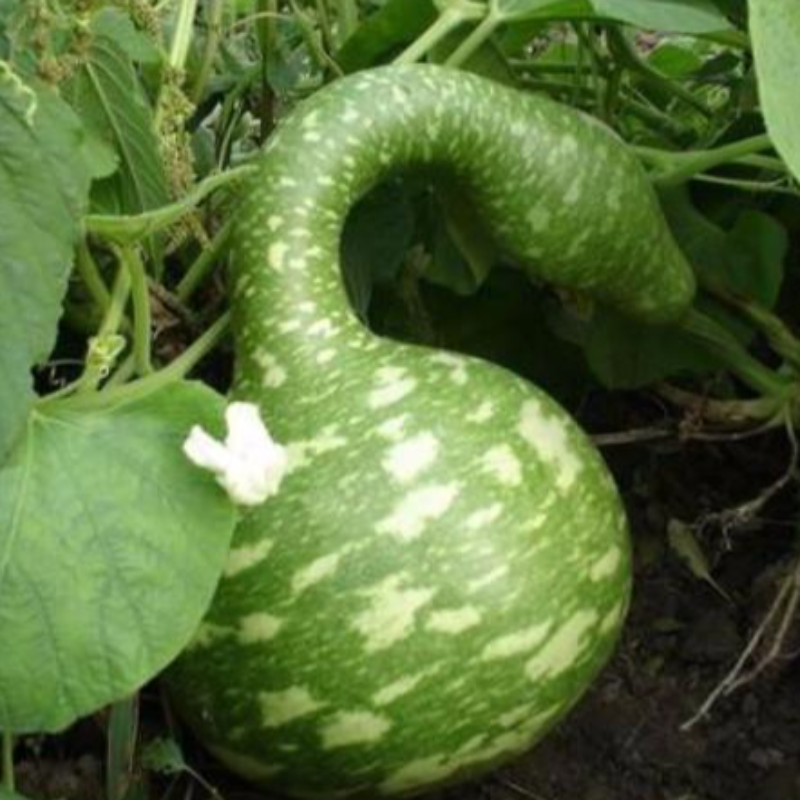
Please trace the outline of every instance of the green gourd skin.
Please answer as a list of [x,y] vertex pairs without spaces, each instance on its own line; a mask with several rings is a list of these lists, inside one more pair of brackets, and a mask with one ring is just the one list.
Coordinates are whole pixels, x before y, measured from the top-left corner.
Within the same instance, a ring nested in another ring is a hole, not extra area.
[[371,187],[399,169],[433,167],[461,186],[507,256],[538,279],[584,292],[655,324],[677,319],[688,308],[695,290],[690,270],[669,234],[653,193],[637,162],[613,134],[578,112],[464,73],[431,66],[386,67],[344,79],[318,93],[287,118],[270,141],[238,214],[232,283],[237,355],[236,396],[258,403],[275,438],[288,444],[292,467],[277,496],[244,516],[213,606],[195,640],[166,676],[175,706],[211,751],[232,770],[279,793],[301,798],[369,797],[413,794],[484,772],[529,748],[569,711],[610,656],[626,613],[630,587],[630,555],[625,517],[616,488],[599,454],[569,415],[539,389],[498,367],[474,359],[379,339],[357,321],[347,301],[338,255],[341,231],[349,209]]

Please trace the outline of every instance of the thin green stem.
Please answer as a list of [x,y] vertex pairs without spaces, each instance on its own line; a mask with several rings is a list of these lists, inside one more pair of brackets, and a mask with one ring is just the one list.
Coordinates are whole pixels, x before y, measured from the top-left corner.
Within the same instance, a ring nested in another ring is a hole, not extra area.
[[208,246],[204,248],[186,272],[175,289],[175,296],[183,303],[187,303],[196,290],[205,280],[209,272],[218,261],[227,247],[234,224],[232,216],[216,234]]
[[489,12],[446,60],[446,66],[457,67],[462,65],[470,59],[490,38],[503,21],[490,10]]
[[709,281],[704,281],[703,288],[740,314],[750,322],[763,334],[773,350],[785,360],[796,372],[800,372],[800,341],[783,321],[775,314],[757,302],[734,295],[726,289]]
[[15,789],[14,745],[15,747],[14,737],[12,733],[2,732],[2,788],[13,794]]
[[394,64],[409,64],[417,62],[423,58],[448,35],[466,22],[483,19],[486,14],[486,8],[475,3],[459,2],[448,6],[424,33],[420,36],[395,59]]
[[355,31],[359,23],[359,10],[356,0],[336,0],[333,4],[337,14],[337,28],[338,40],[340,44],[347,40],[351,34]]
[[127,269],[120,265],[113,284],[108,308],[98,331],[98,337],[107,335],[117,332],[121,325],[131,289],[130,275]]
[[654,176],[654,183],[660,186],[668,186],[682,183],[699,174],[728,163],[734,162],[772,147],[772,142],[766,133],[707,150],[701,150],[684,153],[676,153],[648,148],[636,148],[637,152],[645,159],[661,167],[661,171]]
[[[665,114],[625,95],[619,94],[619,103],[627,112],[669,135],[677,136],[683,133],[684,129],[679,122]],[[535,91],[540,91],[552,94],[571,96],[582,95],[594,98],[594,91],[592,87],[564,81],[532,79],[522,75],[521,81],[523,85]]]
[[132,244],[168,227],[190,212],[211,193],[251,174],[257,169],[254,165],[245,165],[206,177],[180,200],[172,204],[136,215],[90,215],[85,218],[86,229],[91,233],[121,245]]
[[318,22],[322,38],[326,52],[332,52],[336,45],[333,34],[330,18],[325,0],[315,0],[316,5],[317,17]]
[[[63,407],[87,409],[134,401],[146,397],[187,376],[201,360],[205,358],[227,335],[230,324],[230,313],[226,312],[216,321],[176,359],[166,367],[136,381],[89,395],[73,395],[60,401]],[[42,402],[46,403],[47,397]]]
[[205,10],[206,22],[206,36],[201,65],[189,96],[195,104],[202,99],[217,56],[221,39],[223,18],[225,6],[224,0],[209,0]]
[[714,112],[688,89],[663,74],[643,59],[635,47],[617,26],[608,26],[607,31],[608,42],[611,50],[617,57],[621,63],[655,87],[671,94],[707,118],[713,117]]
[[692,176],[691,180],[733,188],[748,192],[759,193],[769,193],[782,194],[795,197],[800,196],[800,192],[790,186],[784,185],[783,181],[775,181],[769,182],[730,178],[711,175],[699,174]]
[[131,294],[133,310],[133,353],[137,374],[142,375],[150,374],[153,370],[151,357],[152,345],[152,322],[150,301],[146,271],[140,255],[135,246],[127,246],[119,250],[118,257],[129,274],[131,283]]
[[771,370],[752,357],[737,340],[722,325],[703,313],[693,309],[678,326],[721,360],[742,382],[761,395],[782,398],[788,397],[793,387],[792,381]]
[[110,294],[88,245],[84,239],[78,245],[76,257],[76,270],[93,301],[103,313],[107,309],[110,303]]
[[154,124],[155,130],[161,130],[165,108],[166,86],[172,79],[172,75],[176,75],[181,79],[191,43],[194,27],[194,22],[198,0],[180,0],[175,27],[169,53],[168,62],[169,70],[167,70],[162,80],[155,106]]
[[303,39],[310,56],[322,72],[332,71],[336,76],[343,76],[343,71],[327,51],[315,27],[313,22],[299,5],[297,0],[288,0],[292,9]]
[[177,71],[183,71],[191,43],[198,0],[181,0],[169,55],[169,66]]

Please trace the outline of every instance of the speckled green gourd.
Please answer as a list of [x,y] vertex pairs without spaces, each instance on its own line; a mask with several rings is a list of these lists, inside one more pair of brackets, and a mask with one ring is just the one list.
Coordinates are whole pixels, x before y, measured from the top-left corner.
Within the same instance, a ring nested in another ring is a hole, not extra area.
[[574,110],[466,74],[432,66],[388,67],[344,79],[316,94],[288,118],[269,142],[237,220],[232,286],[237,355],[236,395],[259,403],[273,435],[290,446],[291,470],[276,498],[244,517],[214,603],[194,642],[167,676],[177,708],[212,752],[235,772],[284,794],[303,799],[412,794],[485,771],[532,746],[573,706],[611,653],[626,611],[630,579],[629,544],[621,501],[600,456],[569,415],[537,388],[495,366],[467,357],[379,339],[361,326],[347,303],[338,256],[343,221],[358,198],[393,171],[420,166],[435,167],[460,183],[507,256],[540,280],[588,293],[648,321],[667,322],[681,316],[694,294],[691,273],[665,226],[652,191],[637,162],[610,131]]

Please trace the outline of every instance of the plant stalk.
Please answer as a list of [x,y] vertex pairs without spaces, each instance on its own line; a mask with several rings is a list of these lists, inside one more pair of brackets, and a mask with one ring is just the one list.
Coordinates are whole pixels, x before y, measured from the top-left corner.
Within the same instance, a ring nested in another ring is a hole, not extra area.
[[496,31],[502,21],[490,10],[487,14],[449,57],[446,62],[446,66],[457,67],[463,65],[473,55],[477,52],[480,48]]
[[135,246],[128,246],[119,250],[118,257],[130,276],[133,311],[133,354],[137,373],[143,376],[153,372],[151,356],[152,344],[152,318],[146,270],[139,254]]
[[14,737],[12,733],[2,732],[2,782],[1,786],[10,793],[14,793],[15,789],[14,745],[15,747]]
[[750,355],[735,338],[721,325],[712,318],[693,308],[679,325],[681,329],[698,341],[705,349],[719,358],[733,374],[737,376],[741,381],[763,397],[788,398],[793,388],[793,382],[766,367]]
[[200,254],[190,266],[178,284],[175,290],[175,296],[183,303],[187,303],[196,290],[205,280],[209,272],[220,258],[227,246],[234,226],[233,215],[216,234],[209,245],[203,248]]
[[447,36],[464,23],[473,20],[483,19],[486,14],[486,8],[470,3],[461,2],[447,7],[424,33],[420,36],[395,59],[394,64],[410,64],[419,61]]
[[209,0],[205,11],[207,28],[205,44],[200,68],[190,94],[190,98],[196,105],[202,98],[218,52],[222,34],[222,25],[225,6],[224,0]]

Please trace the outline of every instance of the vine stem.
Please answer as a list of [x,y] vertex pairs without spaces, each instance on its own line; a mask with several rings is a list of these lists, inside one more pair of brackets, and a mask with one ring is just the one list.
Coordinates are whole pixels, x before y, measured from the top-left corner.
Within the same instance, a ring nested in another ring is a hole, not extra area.
[[724,164],[737,161],[772,147],[771,139],[766,133],[707,150],[701,150],[685,153],[678,153],[645,147],[634,147],[635,152],[644,160],[661,167],[663,171],[656,173],[653,177],[654,184],[661,187],[677,185],[701,173]]
[[218,189],[252,174],[257,168],[252,165],[245,165],[208,176],[194,187],[184,198],[174,203],[136,215],[90,215],[85,218],[85,227],[88,232],[114,242],[120,245],[132,244],[168,227],[195,208],[203,199]]
[[131,296],[133,308],[133,353],[136,370],[139,375],[146,375],[153,372],[151,357],[152,343],[152,323],[150,301],[146,270],[139,254],[134,245],[118,249],[118,257],[124,269],[128,271],[131,287]]
[[607,31],[608,41],[612,51],[616,54],[624,65],[641,76],[655,86],[670,93],[694,109],[707,119],[713,117],[713,111],[690,91],[678,83],[672,80],[645,61],[624,33],[617,26],[608,26]]
[[693,308],[679,325],[682,330],[694,338],[710,352],[719,357],[736,376],[752,389],[763,396],[787,400],[793,389],[793,382],[766,367],[750,355],[742,346],[722,325],[712,318]]
[[[77,408],[82,410],[103,407],[114,404],[142,399],[165,387],[186,377],[198,363],[208,355],[227,335],[230,324],[230,312],[225,312],[176,359],[166,367],[136,381],[91,394],[76,394],[59,401],[61,407]],[[44,398],[38,405],[46,406],[48,398]]]
[[81,278],[89,294],[102,313],[110,306],[110,295],[107,287],[101,275],[100,271],[87,243],[84,238],[78,245],[75,263],[77,272]]
[[219,259],[227,246],[234,224],[234,219],[232,215],[215,235],[209,246],[203,248],[200,254],[190,266],[178,284],[175,290],[175,296],[183,303],[187,303],[196,290],[203,282],[211,269]]
[[457,67],[465,63],[496,31],[502,21],[491,9],[487,14],[451,55],[446,62],[446,66]]
[[448,35],[466,22],[481,19],[486,15],[485,7],[469,2],[463,2],[449,5],[425,32],[420,36],[395,59],[394,64],[410,64],[419,61]]
[[206,9],[207,31],[205,44],[200,68],[190,94],[192,100],[196,105],[202,98],[218,52],[222,34],[222,24],[225,5],[224,0],[209,0]]
[[15,791],[14,744],[15,746],[14,737],[12,733],[2,732],[2,784],[2,788],[12,793]]

